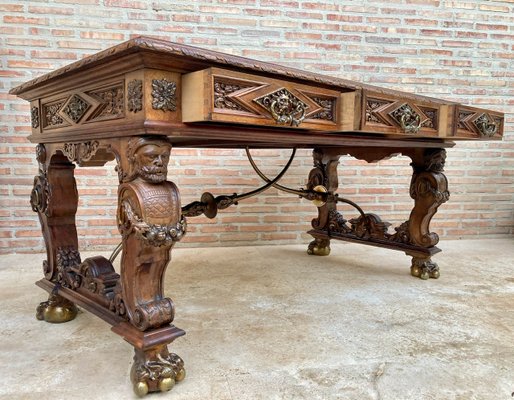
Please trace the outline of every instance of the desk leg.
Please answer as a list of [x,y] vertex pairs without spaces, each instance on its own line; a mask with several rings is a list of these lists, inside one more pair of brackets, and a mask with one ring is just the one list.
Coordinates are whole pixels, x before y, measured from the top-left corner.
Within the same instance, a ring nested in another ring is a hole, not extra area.
[[[438,234],[429,231],[430,221],[437,211],[438,207],[449,199],[448,182],[443,172],[446,155],[445,149],[424,149],[411,154],[413,171],[410,187],[410,196],[414,199],[415,204],[408,220],[396,230],[400,232],[404,230],[411,244],[426,248],[430,248],[436,245],[439,240]],[[412,255],[411,274],[422,279],[438,278],[440,274],[437,264],[431,260],[431,256],[423,257]]]
[[[78,250],[78,241],[75,220],[78,201],[78,194],[74,177],[74,165],[62,153],[48,154],[44,145],[40,144],[36,149],[36,154],[39,165],[39,173],[34,179],[34,184],[30,200],[33,211],[38,213],[47,252],[47,259],[43,263],[43,271],[46,279],[59,286],[63,278],[62,274],[67,267],[80,262],[80,256]],[[40,304],[37,309],[36,316],[39,320],[55,323],[66,322],[75,318],[78,310],[74,304],[56,293],[52,293],[48,301]]]
[[[318,217],[312,220],[312,227],[316,230],[327,230],[331,214],[337,213],[337,201],[334,195],[338,187],[338,182],[337,167],[339,163],[340,155],[330,154],[326,154],[323,149],[315,148],[313,154],[314,168],[310,171],[308,179],[307,189],[312,190],[317,186],[322,186],[326,188],[329,194],[326,203],[322,206],[318,208]],[[307,254],[311,255],[326,256],[330,254],[330,239],[326,238],[315,238],[308,246]]]
[[[121,262],[120,278],[116,287],[113,305],[117,314],[128,319],[130,324],[150,338],[157,335],[158,330],[169,327],[174,318],[174,304],[163,292],[165,271],[170,260],[172,247],[185,233],[186,226],[181,214],[180,196],[177,188],[172,182],[166,181],[167,166],[171,146],[164,140],[145,138],[134,138],[129,141],[125,152],[119,152],[119,164],[129,166],[129,173],[122,177],[118,192],[118,209],[117,216],[119,229],[122,235],[123,251]],[[134,364],[131,373],[131,378],[136,395],[143,396],[150,392],[170,390],[176,382],[181,380],[185,377],[184,363],[180,357],[168,351],[167,347],[178,335],[162,335],[159,340],[151,339],[146,343],[135,340],[131,342],[135,348]]]
[[[335,239],[376,246],[403,251],[412,257],[411,274],[422,279],[439,278],[439,268],[431,259],[432,255],[440,251],[436,246],[439,239],[436,233],[430,232],[429,225],[439,206],[449,199],[448,183],[443,171],[446,154],[444,149],[432,148],[400,148],[396,149],[378,148],[371,151],[360,148],[331,149],[315,149],[313,154],[314,158],[314,169],[309,173],[308,189],[318,192],[326,188],[328,193],[326,203],[318,209],[318,217],[312,221],[313,230],[308,232],[316,239],[309,244],[308,253],[316,255],[328,255],[330,251],[330,240]],[[378,215],[365,212],[347,199],[338,198],[335,193],[338,185],[337,168],[339,156],[338,152],[373,162],[401,153],[409,156],[412,160],[413,173],[410,186],[410,195],[414,201],[414,206],[407,221],[395,228],[393,234],[389,229],[391,224],[381,220]],[[348,202],[358,209],[361,215],[348,221],[337,210],[336,205],[338,201]]]

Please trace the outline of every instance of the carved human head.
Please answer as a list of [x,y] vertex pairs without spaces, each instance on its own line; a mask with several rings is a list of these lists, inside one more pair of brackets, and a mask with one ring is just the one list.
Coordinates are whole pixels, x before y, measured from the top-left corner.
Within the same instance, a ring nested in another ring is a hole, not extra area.
[[161,139],[139,138],[129,146],[129,160],[131,164],[134,178],[138,177],[150,183],[160,183],[166,181],[167,177],[167,167],[170,155],[171,145],[168,141]]
[[431,149],[426,151],[425,156],[425,170],[433,172],[443,172],[446,158],[446,151],[443,149]]

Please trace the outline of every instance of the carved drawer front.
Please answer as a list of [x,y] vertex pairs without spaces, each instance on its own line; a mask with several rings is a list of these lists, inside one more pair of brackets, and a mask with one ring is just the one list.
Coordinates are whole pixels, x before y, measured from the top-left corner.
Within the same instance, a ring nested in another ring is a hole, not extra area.
[[454,137],[458,138],[496,139],[501,139],[503,135],[504,117],[502,113],[483,110],[477,108],[462,106],[456,106],[457,131]]
[[450,106],[437,103],[432,103],[422,100],[415,100],[404,98],[396,98],[389,96],[364,90],[363,92],[362,107],[360,126],[362,131],[397,134],[419,137],[428,137],[447,136],[450,124],[451,123],[449,109]]
[[340,93],[336,91],[280,80],[215,68],[209,68],[204,70],[182,75],[182,122],[195,122],[210,121],[236,123],[278,127],[329,130],[335,130],[338,126],[338,111],[340,107]]

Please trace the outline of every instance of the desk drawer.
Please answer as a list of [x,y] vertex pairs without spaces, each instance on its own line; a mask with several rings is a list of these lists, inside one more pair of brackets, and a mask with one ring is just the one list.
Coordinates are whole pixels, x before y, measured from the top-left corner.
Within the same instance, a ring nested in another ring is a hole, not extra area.
[[451,113],[450,106],[438,103],[434,103],[423,100],[413,100],[405,98],[397,98],[367,90],[363,90],[363,94],[361,119],[360,124],[362,131],[396,134],[413,136],[432,137],[443,137],[448,135],[451,124]]
[[208,121],[247,124],[278,127],[323,130],[336,130],[339,124],[340,93],[337,91],[249,74],[216,68],[210,68],[194,72],[182,76],[182,122],[203,122]]
[[504,126],[504,117],[502,113],[466,106],[459,105],[456,108],[457,125],[455,137],[467,139],[473,138],[478,139],[502,139]]

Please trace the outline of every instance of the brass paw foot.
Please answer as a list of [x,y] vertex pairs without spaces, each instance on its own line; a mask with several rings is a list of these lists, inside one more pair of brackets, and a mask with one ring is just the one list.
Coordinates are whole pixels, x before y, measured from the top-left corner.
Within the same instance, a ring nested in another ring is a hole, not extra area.
[[140,397],[144,397],[147,393],[160,391],[163,392],[171,390],[177,382],[184,380],[186,374],[183,360],[177,355],[173,353],[169,353],[166,346],[158,347],[160,348],[144,351],[137,349],[135,350],[134,363],[131,370],[131,380],[134,386],[134,392]]
[[310,255],[324,256],[328,256],[330,253],[330,240],[326,239],[315,239],[314,241],[310,242],[308,246],[307,253]]
[[71,321],[76,317],[78,310],[74,303],[57,294],[51,294],[48,301],[40,303],[36,310],[36,319],[52,323],[61,323]]
[[413,257],[412,262],[411,271],[411,275],[419,278],[425,280],[432,278],[436,279],[439,278],[440,274],[438,265],[429,258],[421,258]]

